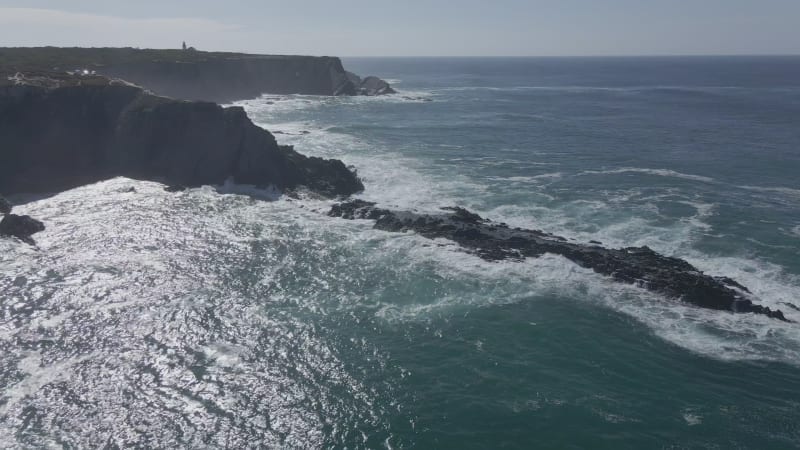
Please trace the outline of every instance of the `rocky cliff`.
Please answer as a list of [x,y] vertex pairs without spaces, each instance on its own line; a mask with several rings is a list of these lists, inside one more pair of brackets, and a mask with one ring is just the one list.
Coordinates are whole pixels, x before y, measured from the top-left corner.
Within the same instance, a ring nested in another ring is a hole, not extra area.
[[347,77],[355,88],[356,93],[359,95],[365,95],[370,96],[394,94],[397,92],[390,86],[389,83],[377,77],[370,76],[363,79],[357,75],[351,72],[346,72]]
[[356,87],[349,81],[339,58],[329,57],[283,56],[254,56],[226,59],[214,59],[191,62],[170,61],[166,60],[117,64],[99,68],[97,72],[120,78],[146,87],[156,93],[174,98],[212,101],[222,103],[257,97],[263,93],[322,95],[335,96],[360,94]]
[[252,124],[241,107],[224,108],[214,103],[181,101],[153,95],[127,82],[96,76],[56,75],[47,74],[20,74],[0,82],[0,192],[7,194],[22,192],[54,192],[117,176],[159,181],[175,185],[196,186],[206,184],[220,184],[230,178],[239,183],[290,189],[304,187],[325,196],[348,195],[363,189],[361,182],[341,161],[302,156],[291,147],[278,145],[272,134]]
[[211,101],[221,103],[258,97],[261,93],[323,95],[382,95],[394,92],[386,82],[375,77],[360,78],[346,72],[339,58],[329,57],[255,55],[235,53],[203,52],[192,50],[143,50],[127,48],[48,48],[0,48],[0,74],[11,75],[21,71],[39,71],[60,72],[84,70],[115,78],[120,78],[144,87],[159,95],[181,99]]

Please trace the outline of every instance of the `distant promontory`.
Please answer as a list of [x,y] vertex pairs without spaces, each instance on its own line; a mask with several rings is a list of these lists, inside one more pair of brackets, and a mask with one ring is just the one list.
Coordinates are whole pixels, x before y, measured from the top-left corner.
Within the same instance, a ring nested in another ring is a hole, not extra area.
[[339,57],[320,56],[266,55],[174,49],[88,48],[37,47],[33,48],[0,48],[0,76],[6,78],[18,72],[37,72],[72,73],[80,71],[121,79],[146,88],[157,95],[187,100],[198,100],[224,103],[257,97],[263,93],[335,96],[354,95],[379,95],[395,93],[388,83],[376,77],[361,78],[346,71]]

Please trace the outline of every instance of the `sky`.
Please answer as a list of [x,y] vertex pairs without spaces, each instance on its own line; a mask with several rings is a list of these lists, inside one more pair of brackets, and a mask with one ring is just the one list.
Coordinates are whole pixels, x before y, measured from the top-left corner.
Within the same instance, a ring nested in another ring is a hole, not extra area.
[[124,46],[148,48],[178,48],[183,40],[201,50],[254,52],[252,53],[354,56],[550,56],[800,54],[800,0],[349,0],[190,0],[186,1],[152,0],[40,0],[18,1],[0,0],[0,46]]

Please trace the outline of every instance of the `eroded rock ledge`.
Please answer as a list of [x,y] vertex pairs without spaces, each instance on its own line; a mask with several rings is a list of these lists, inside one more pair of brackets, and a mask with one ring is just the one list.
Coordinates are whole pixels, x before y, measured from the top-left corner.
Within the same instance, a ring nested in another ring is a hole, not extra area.
[[55,192],[118,176],[158,181],[173,185],[193,186],[222,184],[230,177],[237,183],[265,186],[272,185],[284,190],[304,187],[323,196],[349,195],[362,190],[363,186],[357,176],[340,161],[301,155],[290,146],[278,145],[273,135],[253,124],[241,107],[224,108],[214,103],[181,101],[157,96],[126,82],[98,76],[83,76],[47,73],[18,73],[0,82],[0,192],[5,194]]
[[651,291],[677,298],[700,307],[743,313],[755,313],[788,322],[783,313],[754,303],[747,288],[729,278],[708,276],[684,260],[659,254],[647,247],[637,247],[610,249],[598,245],[573,243],[562,237],[536,230],[514,228],[487,220],[463,208],[444,208],[448,212],[437,215],[382,209],[369,202],[355,200],[333,206],[328,215],[348,219],[374,219],[376,229],[395,232],[413,231],[427,238],[444,238],[456,242],[467,251],[487,260],[520,260],[530,257],[538,257],[548,253],[563,256],[576,264],[623,283],[632,284]]

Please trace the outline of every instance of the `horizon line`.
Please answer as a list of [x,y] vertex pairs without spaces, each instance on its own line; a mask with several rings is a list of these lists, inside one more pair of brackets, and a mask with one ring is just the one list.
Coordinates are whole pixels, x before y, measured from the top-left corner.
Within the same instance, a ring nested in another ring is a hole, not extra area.
[[[315,53],[269,53],[265,52],[253,53],[248,51],[234,50],[196,49],[200,52],[217,53],[234,53],[269,56],[333,56],[343,58],[450,58],[499,58],[509,59],[536,58],[692,58],[715,57],[800,57],[800,53],[665,53],[643,54],[593,54],[535,55],[397,55],[330,55]],[[113,46],[70,46],[48,45],[16,46],[4,46],[0,45],[0,49],[22,49],[49,48],[72,49],[78,48],[83,49],[125,49],[148,50],[182,50],[176,47],[169,47],[157,48],[153,47]]]
[[618,54],[584,55],[579,54],[571,55],[343,55],[338,57],[345,58],[505,58],[509,59],[514,58],[647,58],[670,57],[684,57],[688,58],[693,57],[800,57],[800,53],[733,53],[683,54],[678,53],[674,54]]

